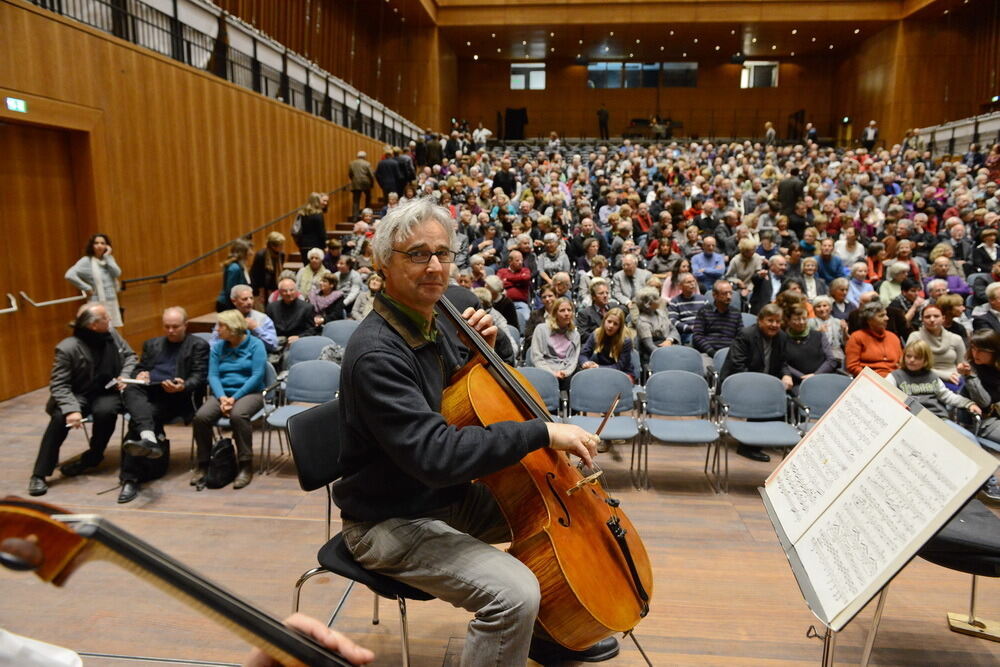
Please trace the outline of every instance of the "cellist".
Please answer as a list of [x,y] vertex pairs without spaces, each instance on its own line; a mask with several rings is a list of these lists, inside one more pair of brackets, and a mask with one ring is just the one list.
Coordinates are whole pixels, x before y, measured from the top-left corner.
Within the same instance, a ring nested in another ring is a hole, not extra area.
[[[378,223],[372,245],[375,265],[384,278],[384,291],[375,298],[373,309],[350,339],[342,365],[340,397],[343,477],[334,485],[334,495],[342,514],[345,543],[362,567],[390,576],[476,614],[469,625],[461,665],[472,667],[524,665],[528,657],[545,664],[571,660],[597,662],[617,656],[618,643],[613,636],[583,651],[571,651],[537,635],[535,624],[540,598],[538,582],[533,572],[514,557],[490,544],[511,541],[509,528],[489,490],[471,481],[516,463],[527,453],[543,447],[569,452],[592,466],[599,438],[576,426],[532,420],[458,429],[446,423],[440,412],[442,393],[453,373],[464,364],[461,343],[435,321],[435,306],[447,287],[450,265],[455,257],[453,224],[448,211],[424,198],[395,207]],[[498,332],[487,313],[467,308],[462,317],[492,345]]]

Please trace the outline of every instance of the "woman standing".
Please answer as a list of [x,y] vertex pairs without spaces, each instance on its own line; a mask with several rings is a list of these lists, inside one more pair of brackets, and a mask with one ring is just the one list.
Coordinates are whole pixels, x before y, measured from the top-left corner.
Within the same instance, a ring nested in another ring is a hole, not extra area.
[[580,369],[586,369],[600,367],[612,368],[627,373],[634,383],[636,371],[633,367],[632,356],[633,344],[626,325],[624,311],[620,308],[612,308],[605,314],[601,326],[591,333],[581,350],[580,357]]
[[319,192],[314,192],[309,195],[307,204],[300,210],[299,215],[300,230],[296,240],[300,250],[300,254],[304,256],[313,248],[324,249],[326,244],[326,232],[324,215],[328,207],[329,199],[327,195]]
[[103,303],[110,317],[112,327],[119,328],[123,326],[117,294],[121,270],[113,257],[110,239],[106,234],[98,233],[89,238],[84,256],[65,272],[65,277],[71,284],[87,293],[89,301]]
[[581,345],[580,334],[576,329],[573,302],[564,297],[555,300],[551,314],[545,322],[536,327],[533,335],[530,356],[533,365],[551,372],[558,380],[562,389],[568,388],[570,377],[577,367]]
[[231,290],[237,285],[249,285],[251,281],[247,270],[253,251],[252,244],[249,240],[240,238],[233,242],[230,246],[230,255],[223,264],[222,288],[216,300],[216,312],[221,312],[232,309]]
[[192,424],[197,448],[198,467],[191,480],[192,485],[201,485],[207,472],[213,441],[214,424],[222,417],[228,417],[231,422],[236,443],[239,471],[234,483],[235,490],[247,486],[252,479],[252,416],[262,409],[267,355],[262,340],[248,334],[246,318],[237,310],[227,310],[218,315],[218,335],[220,340],[210,352],[208,380],[212,393],[197,411]]
[[266,303],[271,293],[277,290],[277,280],[281,274],[285,259],[284,247],[285,236],[278,232],[272,232],[268,234],[266,247],[255,254],[250,271],[251,285],[254,291],[255,296],[260,304]]

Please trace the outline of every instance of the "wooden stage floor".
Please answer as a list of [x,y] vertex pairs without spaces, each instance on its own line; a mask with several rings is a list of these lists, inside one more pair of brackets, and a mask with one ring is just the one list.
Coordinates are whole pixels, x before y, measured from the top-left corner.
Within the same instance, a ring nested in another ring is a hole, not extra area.
[[[731,492],[714,496],[702,473],[704,449],[654,445],[651,452],[652,490],[641,492],[630,489],[627,461],[603,454],[601,462],[651,553],[656,579],[651,612],[637,632],[654,665],[790,665],[819,663],[822,643],[805,635],[814,618],[803,601],[755,490],[774,466],[731,456]],[[169,427],[175,454],[167,478],[145,486],[137,500],[125,506],[116,505],[117,483],[118,446],[113,445],[99,470],[75,479],[50,478],[50,491],[41,499],[76,512],[97,512],[281,618],[290,611],[292,587],[298,575],[315,564],[315,554],[324,539],[324,494],[300,491],[291,463],[237,492],[231,488],[198,492],[188,485],[187,450],[190,437],[187,427]],[[89,653],[239,663],[248,648],[241,641],[152,586],[110,564],[87,564],[61,589],[41,583],[33,575],[0,570],[0,624],[8,630]],[[948,631],[946,612],[967,610],[970,577],[915,559],[892,584],[872,663],[880,665],[1000,665],[1000,645]],[[42,409],[48,392],[40,390],[0,404],[0,494],[24,495],[40,436],[47,420]],[[469,616],[438,601],[410,604],[411,651],[414,666],[457,665]],[[379,665],[400,664],[396,607],[383,600],[381,625],[370,625],[372,595],[356,588],[335,626],[376,652]],[[316,577],[305,588],[302,610],[325,619],[346,585],[336,577]],[[874,609],[873,602],[838,636],[837,662],[857,664]],[[1000,620],[1000,581],[984,578],[979,591],[979,616]],[[609,665],[641,665],[641,657],[630,643],[623,643],[621,655]],[[148,664],[133,658],[85,657],[86,665]],[[64,458],[83,449],[83,435],[72,433],[63,449]]]

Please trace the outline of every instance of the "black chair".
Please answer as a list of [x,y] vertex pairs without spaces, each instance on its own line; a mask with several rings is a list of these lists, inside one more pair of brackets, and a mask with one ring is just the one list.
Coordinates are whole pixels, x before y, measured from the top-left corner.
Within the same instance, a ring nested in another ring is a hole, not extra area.
[[[930,562],[944,567],[973,575],[970,606],[968,614],[951,612],[947,614],[949,625],[952,631],[1000,642],[1000,622],[977,618],[975,612],[977,582],[978,576],[1000,577],[1000,519],[981,502],[973,498],[933,537],[919,550],[917,555]],[[888,583],[880,595],[860,664],[864,667],[868,665],[881,619],[888,588]]]
[[306,492],[325,487],[327,498],[327,541],[317,555],[319,566],[303,573],[296,583],[293,599],[293,613],[298,611],[302,586],[315,575],[330,572],[341,576],[351,581],[327,622],[332,625],[356,582],[366,586],[375,594],[372,624],[379,624],[378,604],[380,596],[397,601],[400,615],[402,664],[407,667],[409,663],[406,599],[429,601],[433,596],[388,577],[367,571],[356,562],[344,543],[342,534],[330,537],[333,502],[332,483],[340,477],[342,472],[338,462],[340,453],[339,400],[333,400],[289,417],[286,429],[301,488]]

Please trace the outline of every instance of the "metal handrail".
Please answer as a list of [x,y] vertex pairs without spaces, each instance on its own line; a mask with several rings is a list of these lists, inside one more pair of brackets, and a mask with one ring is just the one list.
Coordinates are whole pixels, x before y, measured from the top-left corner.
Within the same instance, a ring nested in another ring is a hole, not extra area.
[[[163,273],[122,280],[120,289],[125,290],[129,284],[154,280],[158,280],[163,283],[168,282],[170,276],[209,257],[222,250],[228,249],[235,240],[249,236],[268,228],[296,213],[303,207],[300,205],[291,211],[287,212],[276,218],[243,234],[238,237],[208,251],[199,256]],[[346,190],[350,184],[346,184],[327,193],[327,196]]]
[[10,307],[0,310],[0,314],[4,314],[16,312],[18,311],[18,307],[15,296],[11,293],[7,293],[7,297],[10,303]]
[[80,295],[76,296],[40,302],[36,302],[23,291],[19,292],[20,296],[26,300],[31,305],[35,307],[44,307],[81,300],[85,300],[88,298],[86,292],[80,289]]

